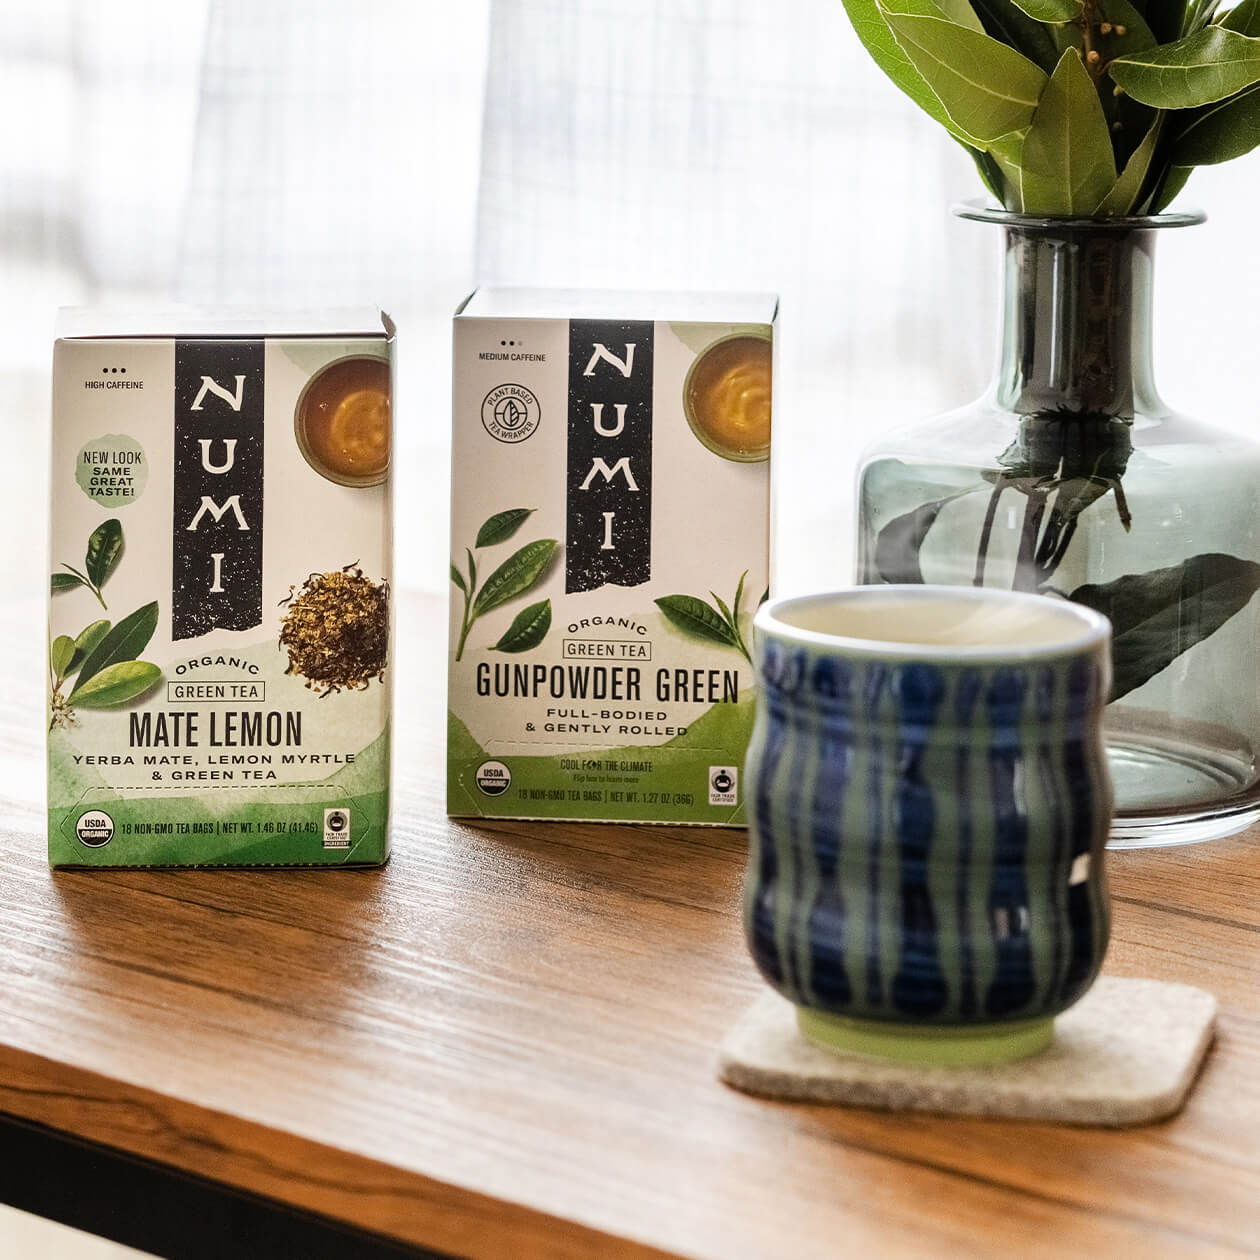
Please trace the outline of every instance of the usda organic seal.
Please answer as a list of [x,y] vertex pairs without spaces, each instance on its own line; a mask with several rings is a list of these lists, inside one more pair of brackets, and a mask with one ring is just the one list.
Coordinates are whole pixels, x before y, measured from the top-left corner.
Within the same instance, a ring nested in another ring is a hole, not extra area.
[[483,762],[476,770],[476,783],[482,793],[489,796],[500,796],[507,791],[511,783],[511,772],[504,763],[494,760]]
[[88,847],[95,848],[102,847],[110,841],[114,833],[114,824],[112,818],[105,812],[98,810],[90,810],[80,815],[76,823],[75,829],[77,837],[81,843]]

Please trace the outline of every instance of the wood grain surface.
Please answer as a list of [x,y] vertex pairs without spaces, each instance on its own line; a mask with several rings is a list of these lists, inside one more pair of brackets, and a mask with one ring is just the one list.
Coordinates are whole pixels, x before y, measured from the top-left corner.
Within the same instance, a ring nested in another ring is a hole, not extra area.
[[1221,999],[1219,1039],[1182,1115],[1146,1129],[1112,1132],[767,1103],[727,1090],[713,1076],[719,1039],[761,987],[742,945],[737,905],[745,836],[736,830],[447,821],[443,811],[444,605],[436,598],[404,600],[399,623],[395,857],[381,872],[48,872],[44,856],[40,606],[8,602],[0,626],[17,664],[0,706],[0,1110],[395,1237],[470,1257],[578,1257],[1217,1256],[1260,1254],[1260,862],[1255,834],[1203,847],[1113,855],[1115,926],[1107,971],[1198,983]]

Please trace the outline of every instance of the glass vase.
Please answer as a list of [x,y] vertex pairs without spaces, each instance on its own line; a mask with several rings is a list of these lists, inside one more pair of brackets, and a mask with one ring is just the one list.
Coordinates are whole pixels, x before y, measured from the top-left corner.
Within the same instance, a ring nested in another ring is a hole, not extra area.
[[1117,810],[1111,833],[1114,848],[1214,839],[1241,830],[1260,815],[1260,694],[1255,676],[1260,627],[1260,446],[1172,410],[1159,398],[1151,366],[1152,257],[1157,231],[1202,222],[1202,215],[1170,214],[1138,219],[1086,220],[1033,218],[964,205],[960,215],[1000,226],[1004,234],[1004,302],[998,375],[987,392],[971,405],[893,434],[865,454],[859,474],[859,582],[1000,586],[1070,598],[1104,613],[1113,621],[1113,682],[1105,727]]

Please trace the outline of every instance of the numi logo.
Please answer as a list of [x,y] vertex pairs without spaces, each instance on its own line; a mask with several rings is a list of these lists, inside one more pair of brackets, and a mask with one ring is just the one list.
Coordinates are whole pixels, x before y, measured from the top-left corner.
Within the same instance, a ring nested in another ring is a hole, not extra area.
[[247,629],[261,622],[262,408],[263,362],[261,342],[177,342],[175,442],[175,534],[172,612],[174,638],[193,637],[214,628]]
[[650,579],[653,324],[574,320],[570,324],[570,362],[566,590],[594,590],[608,583],[636,586]]

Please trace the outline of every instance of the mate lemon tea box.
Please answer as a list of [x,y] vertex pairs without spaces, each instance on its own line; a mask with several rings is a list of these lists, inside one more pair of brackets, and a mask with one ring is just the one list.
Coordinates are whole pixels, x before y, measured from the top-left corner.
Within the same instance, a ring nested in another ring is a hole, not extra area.
[[769,296],[632,294],[482,288],[455,315],[448,762],[448,808],[452,815],[738,825],[746,819],[741,770],[753,720],[752,617],[768,586],[770,489],[769,458],[775,298]]
[[60,316],[54,353],[48,689],[48,853],[53,866],[376,865],[388,857],[391,681],[391,433],[393,325],[376,310],[264,315],[189,310],[151,318],[67,310]]

